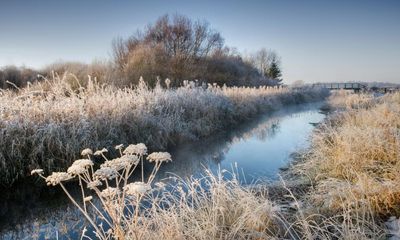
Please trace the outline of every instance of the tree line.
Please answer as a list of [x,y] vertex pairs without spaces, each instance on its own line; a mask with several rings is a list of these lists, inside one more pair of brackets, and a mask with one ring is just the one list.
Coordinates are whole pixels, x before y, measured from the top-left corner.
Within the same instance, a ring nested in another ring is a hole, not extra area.
[[[74,62],[60,62],[49,65],[39,71],[27,68],[18,68],[11,66],[0,69],[0,88],[15,87],[23,87],[29,82],[40,80],[41,76],[50,77],[54,72],[61,74],[68,72],[74,74],[80,82],[76,84],[85,84],[88,75],[94,77],[97,81],[112,84],[123,87],[137,84],[141,76],[152,87],[161,79],[169,78],[171,87],[176,87],[182,85],[184,80],[196,80],[200,82],[215,83],[219,85],[240,86],[280,85],[282,80],[281,76],[280,59],[276,52],[264,48],[248,56],[243,56],[234,49],[225,45],[224,39],[219,32],[212,28],[208,22],[199,20],[193,20],[186,16],[177,14],[172,16],[164,15],[151,24],[127,38],[116,38],[112,44],[113,59],[105,61],[96,61],[90,64]],[[71,83],[77,81],[70,76]]]

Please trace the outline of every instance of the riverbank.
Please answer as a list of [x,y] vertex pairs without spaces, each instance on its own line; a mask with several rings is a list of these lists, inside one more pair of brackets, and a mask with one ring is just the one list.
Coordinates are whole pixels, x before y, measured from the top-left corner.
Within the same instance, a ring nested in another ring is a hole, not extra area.
[[0,95],[0,183],[8,186],[18,179],[28,176],[29,170],[40,166],[47,172],[66,168],[73,160],[79,158],[80,149],[87,147],[97,149],[122,143],[141,142],[146,143],[150,149],[166,149],[168,145],[173,145],[183,141],[196,139],[205,137],[228,128],[264,112],[272,111],[288,105],[320,100],[326,96],[327,92],[311,89],[305,89],[301,91],[292,91],[286,88],[271,88],[265,87],[257,88],[235,87],[230,88],[214,86],[205,89],[189,85],[175,89],[164,89],[160,87],[149,89],[142,81],[137,88],[118,89],[90,82],[86,88],[75,90],[63,79],[58,78],[24,88],[17,92],[3,90]]
[[303,206],[297,211],[308,216],[308,222],[314,222],[309,233],[318,234],[325,234],[328,238],[351,239],[384,239],[392,237],[397,240],[400,235],[399,229],[400,203],[400,133],[400,93],[385,95],[377,98],[371,95],[357,94],[351,94],[344,92],[340,92],[331,96],[328,102],[331,110],[336,111],[322,124],[318,126],[311,140],[311,146],[291,168],[289,182],[303,182],[304,193],[296,198]]

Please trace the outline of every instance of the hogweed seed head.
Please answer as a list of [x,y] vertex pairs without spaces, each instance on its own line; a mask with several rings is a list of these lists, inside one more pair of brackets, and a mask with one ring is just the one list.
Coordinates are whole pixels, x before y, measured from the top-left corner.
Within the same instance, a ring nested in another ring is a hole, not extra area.
[[81,155],[84,156],[92,155],[93,153],[93,151],[89,148],[85,148],[87,149],[82,150]]
[[80,166],[86,168],[90,166],[93,166],[94,165],[92,161],[88,159],[78,159],[77,161],[76,159],[72,165],[73,166]]
[[110,180],[116,178],[118,176],[118,172],[113,168],[109,167],[103,167],[99,169],[93,174],[94,179],[99,180],[104,180],[108,179]]
[[133,165],[137,165],[139,162],[139,160],[137,156],[131,155],[123,155],[125,156],[108,161],[102,164],[101,165],[102,168],[107,167],[109,167],[114,169],[117,171],[127,168]]
[[100,150],[98,150],[93,154],[97,156],[98,156],[104,153],[108,152],[109,151],[105,148],[104,148]]
[[162,163],[163,162],[167,162],[172,161],[171,155],[167,152],[153,152],[155,153],[151,153],[147,158],[148,161],[151,162],[158,162]]
[[124,154],[131,155],[133,154],[140,155],[142,156],[147,154],[147,148],[145,144],[141,143],[137,144],[130,144],[123,152]]
[[86,172],[86,168],[83,167],[79,165],[73,165],[67,169],[67,173],[68,173],[74,176],[77,175],[84,174],[82,173]]
[[139,158],[137,156],[131,155],[125,155],[121,157],[120,156],[121,161],[126,161],[134,165],[137,165],[139,162]]
[[74,177],[69,174],[70,173],[62,172],[54,172],[49,176],[48,176],[45,180],[48,186],[49,185],[55,186],[57,185],[64,181],[70,180]]
[[86,171],[88,167],[93,166],[93,162],[91,160],[87,159],[81,159],[74,161],[74,163],[68,168],[67,172],[72,175],[78,175],[82,174]]

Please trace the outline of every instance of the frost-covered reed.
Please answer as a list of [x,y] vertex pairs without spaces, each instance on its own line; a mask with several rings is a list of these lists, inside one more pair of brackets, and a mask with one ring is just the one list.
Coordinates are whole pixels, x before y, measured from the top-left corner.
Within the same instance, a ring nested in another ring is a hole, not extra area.
[[[128,146],[120,157],[110,160],[103,154],[108,150],[104,148],[95,152],[99,152],[105,161],[101,164],[99,169],[94,170],[92,161],[90,157],[92,150],[88,149],[83,150],[81,154],[88,158],[75,160],[66,172],[53,172],[50,176],[44,177],[42,169],[31,170],[31,174],[38,175],[44,179],[48,185],[55,186],[59,185],[63,190],[71,201],[80,211],[94,229],[94,235],[100,239],[124,239],[130,230],[136,235],[139,218],[143,216],[140,210],[142,200],[152,189],[152,183],[162,163],[172,161],[171,156],[167,153],[161,152],[153,153],[147,156],[147,147],[143,144],[139,144]],[[143,174],[140,182],[129,183],[127,182],[139,165],[142,170],[144,157],[150,162],[155,162],[154,167],[152,172],[148,178],[144,178]],[[69,192],[64,183],[72,179],[78,179],[81,190],[81,199],[75,199]],[[96,195],[100,202],[100,207],[93,203],[93,195]],[[122,151],[121,144],[116,147]],[[84,191],[87,187],[91,192]],[[127,224],[132,224],[132,226],[127,227]],[[83,230],[84,237],[86,230]],[[87,209],[90,207],[92,212]]]
[[[34,175],[38,175],[46,181],[48,185],[55,186],[59,185],[63,189],[67,196],[82,214],[90,225],[91,232],[85,227],[82,232],[82,238],[90,238],[94,236],[99,239],[188,239],[221,239],[268,238],[272,237],[279,232],[279,207],[266,199],[264,194],[240,185],[234,176],[238,173],[233,173],[233,180],[226,181],[221,175],[215,176],[210,173],[202,179],[193,179],[186,181],[176,178],[172,185],[167,185],[162,182],[153,183],[161,164],[172,161],[170,153],[164,152],[158,152],[147,155],[147,147],[143,144],[130,145],[124,150],[120,147],[122,155],[110,161],[104,156],[104,162],[99,169],[95,170],[90,156],[92,151],[88,149],[81,151],[88,159],[79,159],[73,162],[66,172],[54,172],[46,178],[41,168],[30,171]],[[137,168],[143,168],[143,160],[154,164],[153,169],[149,176],[142,177],[140,181],[130,182],[130,178]],[[78,179],[81,190],[81,196],[72,196],[64,184],[71,179]]]
[[183,140],[192,140],[209,135],[232,126],[259,113],[272,110],[288,104],[292,104],[322,99],[326,94],[320,90],[308,89],[301,91],[293,91],[286,88],[270,87],[251,88],[245,87],[225,87],[211,86],[207,88],[195,86],[191,84],[178,88],[163,89],[159,84],[152,90],[142,80],[137,87],[121,89],[106,85],[100,85],[89,79],[87,86],[74,88],[65,79],[65,77],[58,77],[28,86],[16,92],[7,90],[0,92],[0,184],[10,184],[19,178],[28,175],[30,169],[40,166],[47,172],[66,167],[78,157],[81,147],[89,147],[93,149],[100,149],[111,144],[135,142],[143,142],[153,149],[165,149],[168,144],[175,144]]
[[[317,128],[313,136],[310,149],[306,154],[303,160],[293,166],[293,171],[300,173],[304,180],[311,186],[305,199],[308,205],[312,207],[309,214],[315,213],[322,214],[329,217],[338,213],[343,213],[342,222],[349,221],[363,225],[348,233],[348,239],[383,239],[382,231],[376,231],[384,228],[384,222],[391,219],[393,223],[397,221],[400,211],[400,99],[400,92],[379,97],[367,94],[352,94],[340,92],[331,96],[330,103],[333,108],[342,110],[332,116],[325,122]],[[355,218],[361,219],[356,222]],[[361,233],[365,234],[357,236]]]
[[[316,213],[314,202],[307,202],[307,195],[297,193],[300,185],[298,182],[290,186],[285,182],[276,188],[256,185],[242,186],[238,180],[238,170],[229,171],[221,170],[215,175],[209,171],[203,178],[192,178],[184,180],[173,176],[168,183],[154,181],[161,163],[173,161],[168,153],[152,153],[147,156],[136,153],[122,153],[120,157],[109,161],[106,157],[98,170],[93,169],[90,158],[76,160],[70,167],[79,166],[80,171],[55,172],[45,178],[41,169],[32,170],[32,174],[38,174],[50,185],[59,185],[87,220],[89,226],[83,227],[81,239],[163,239],[167,240],[180,239],[377,239],[386,236],[383,228],[373,222],[373,216],[368,211],[361,215],[353,215],[353,211],[344,208],[333,214]],[[130,182],[130,176],[143,165],[142,160],[154,163],[151,175],[146,176],[135,182]],[[81,190],[81,196],[72,197],[64,183],[74,178],[78,179]],[[125,149],[135,149],[139,145],[131,145]],[[126,159],[123,168],[120,159]],[[296,194],[301,200],[297,199]]]

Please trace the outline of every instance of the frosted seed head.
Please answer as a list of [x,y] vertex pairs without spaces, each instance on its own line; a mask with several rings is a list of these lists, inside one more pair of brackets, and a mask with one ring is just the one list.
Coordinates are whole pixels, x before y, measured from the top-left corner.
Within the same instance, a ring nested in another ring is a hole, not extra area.
[[44,170],[42,169],[35,169],[31,171],[31,175],[36,175],[36,174],[40,175],[43,174]]
[[141,143],[137,144],[132,144],[127,147],[123,152],[123,153],[127,155],[131,155],[136,154],[134,155],[139,155],[144,156],[142,155],[147,155],[147,148],[145,144]]
[[91,160],[87,159],[79,159],[75,161],[74,162],[68,169],[67,172],[72,175],[78,175],[82,174],[86,171],[88,167],[93,166],[93,162]]
[[139,162],[139,160],[137,156],[133,155],[124,155],[124,156],[114,159],[110,161],[106,161],[105,163],[101,164],[101,168],[103,168],[107,167],[115,169],[117,171],[127,168],[133,165],[137,165]]
[[151,162],[167,162],[172,161],[171,155],[167,152],[153,152],[155,153],[151,153],[147,158],[148,161]]
[[120,150],[125,146],[122,144],[115,146],[116,151],[117,150]]
[[90,166],[93,166],[94,165],[92,161],[88,159],[77,159],[79,160],[75,160],[72,165],[73,166],[80,166],[86,168]]
[[104,148],[100,150],[98,150],[93,154],[97,156],[98,156],[106,152],[107,152],[109,151],[105,148]]
[[73,165],[67,169],[67,173],[68,173],[74,176],[77,175],[84,174],[82,173],[86,172],[86,168],[79,165]]
[[49,185],[55,186],[57,185],[64,181],[70,180],[74,177],[69,174],[70,173],[62,172],[54,172],[49,176],[48,176],[45,180],[48,186]]
[[84,156],[92,155],[93,153],[93,151],[89,148],[85,148],[87,149],[82,150],[81,155]]
[[118,172],[114,169],[110,167],[101,167],[100,169],[96,170],[96,171],[93,175],[94,179],[99,180],[104,180],[108,179],[110,180],[116,178],[118,176]]

